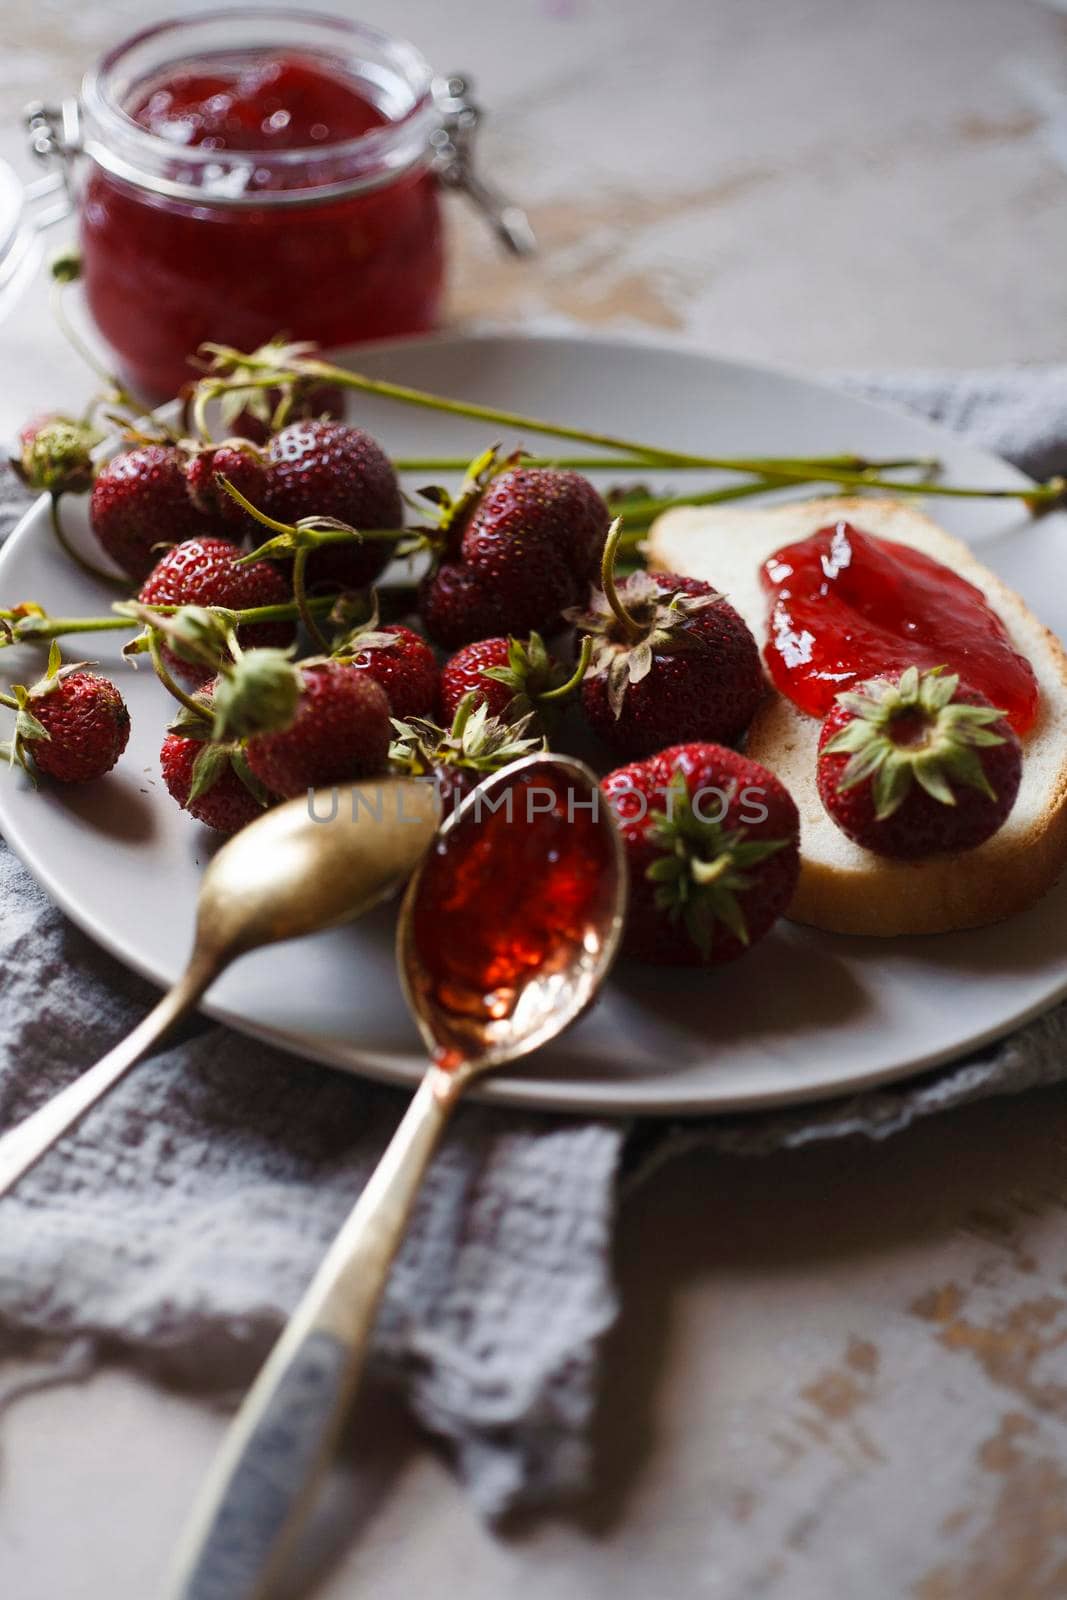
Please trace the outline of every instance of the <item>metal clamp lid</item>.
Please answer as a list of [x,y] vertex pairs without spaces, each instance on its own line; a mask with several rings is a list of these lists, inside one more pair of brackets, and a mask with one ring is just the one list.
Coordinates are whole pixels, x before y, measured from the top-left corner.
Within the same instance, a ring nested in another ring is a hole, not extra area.
[[77,99],[70,98],[57,107],[38,101],[27,104],[24,114],[31,152],[42,163],[59,165],[46,176],[26,186],[25,199],[35,209],[30,213],[36,228],[45,228],[69,215],[74,205],[71,166],[72,158],[80,152],[80,115]]
[[469,81],[457,74],[435,80],[434,96],[442,117],[442,125],[431,137],[435,170],[444,184],[465,194],[490,223],[497,237],[508,251],[520,258],[536,252],[536,238],[524,209],[505,200],[503,196],[479,177],[474,167],[474,139],[483,114],[471,97]]

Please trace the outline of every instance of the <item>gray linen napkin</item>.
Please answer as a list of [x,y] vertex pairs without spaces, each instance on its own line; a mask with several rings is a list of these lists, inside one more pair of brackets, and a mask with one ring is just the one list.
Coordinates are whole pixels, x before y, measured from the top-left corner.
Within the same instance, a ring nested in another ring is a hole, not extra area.
[[[0,1326],[7,1342],[44,1335],[88,1356],[116,1352],[154,1364],[198,1388],[246,1385],[350,1206],[400,1115],[403,1096],[294,1059],[202,1023],[134,1075],[5,1201],[0,1236]],[[586,1435],[595,1396],[599,1342],[617,1313],[609,1252],[618,1195],[678,1151],[696,1145],[756,1154],[853,1133],[880,1139],[925,1116],[985,1095],[1014,1092],[1067,1077],[1066,1006],[979,1056],[899,1087],[792,1113],[665,1125],[556,1118],[470,1107],[462,1112],[432,1171],[390,1284],[376,1339],[376,1368],[400,1386],[417,1418],[450,1443],[471,1496],[487,1516],[555,1497],[586,1482]],[[26,1114],[128,1029],[149,1005],[152,993],[69,924],[0,841],[0,1127]],[[850,385],[949,422],[1041,476],[1067,469],[1067,369],[970,376],[852,377]],[[25,503],[16,484],[0,475],[0,533]]]

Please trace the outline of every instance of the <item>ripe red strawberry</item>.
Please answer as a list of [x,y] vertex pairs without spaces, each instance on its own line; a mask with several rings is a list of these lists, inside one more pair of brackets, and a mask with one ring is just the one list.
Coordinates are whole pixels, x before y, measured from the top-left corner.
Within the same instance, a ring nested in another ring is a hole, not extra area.
[[[262,606],[284,604],[292,600],[291,588],[275,564],[264,559],[243,567],[237,564],[242,552],[239,546],[223,538],[194,538],[176,545],[163,556],[142,586],[138,598],[145,605],[191,605],[241,610]],[[295,623],[284,621],[250,624],[238,630],[238,639],[243,648],[289,646],[296,637]],[[182,660],[170,650],[163,651],[170,670],[184,682],[197,687],[214,676],[211,670]]]
[[839,694],[820,734],[817,779],[820,797],[832,820],[856,843],[879,854],[906,859],[970,850],[989,838],[1003,824],[1014,804],[1021,779],[1022,757],[1019,740],[1005,718],[983,696],[960,685],[958,675],[907,668],[903,673],[870,680],[851,691]]
[[518,467],[492,478],[462,530],[459,556],[470,569],[492,579],[503,577],[508,582],[515,566],[530,567],[540,558],[551,557],[560,560],[576,581],[575,601],[584,596],[586,583],[597,573],[611,518],[606,503],[588,480],[575,471]]
[[335,652],[372,678],[384,689],[393,718],[401,720],[430,714],[436,705],[440,672],[434,652],[421,636],[402,624],[391,624],[379,627],[376,614],[368,623],[354,631]]
[[240,744],[215,742],[210,738],[210,689],[203,695],[206,711],[205,719],[199,723],[184,711],[168,732],[160,753],[161,770],[166,787],[179,806],[198,821],[222,834],[231,835],[261,814],[270,802],[270,797],[251,773]]
[[[447,661],[441,673],[440,708],[443,721],[451,722],[464,696],[473,691],[476,705],[485,703],[491,717],[512,722],[534,711],[544,717],[578,688],[573,674],[548,652],[540,635],[534,631],[527,641],[501,637],[480,640],[463,647]],[[585,663],[579,663],[584,674]]]
[[[292,524],[306,517],[331,517],[359,530],[396,529],[402,526],[403,506],[397,477],[387,456],[368,434],[339,422],[307,421],[292,423],[270,439],[267,449],[268,489],[264,510],[283,523]],[[360,589],[371,583],[388,564],[393,546],[383,540],[341,544],[314,552],[308,563],[309,587]]]
[[90,512],[91,527],[104,550],[128,577],[139,582],[145,578],[159,559],[160,547],[198,536],[209,536],[214,530],[214,521],[196,508],[188,489],[185,454],[174,445],[154,444],[128,449],[104,463],[91,490]]
[[415,718],[395,725],[395,736],[389,751],[390,764],[415,777],[432,776],[446,812],[452,810],[487,776],[536,749],[545,747],[539,738],[528,737],[532,716],[510,724],[490,716],[484,703],[476,706],[473,691],[462,698],[449,728],[441,727],[426,718]]
[[225,442],[217,446],[195,450],[188,460],[186,471],[189,494],[195,506],[203,515],[212,519],[217,527],[224,527],[238,537],[243,537],[257,526],[247,513],[217,481],[219,475],[225,476],[253,505],[259,507],[266,501],[268,493],[268,469],[262,456],[253,448],[232,442]]
[[505,631],[518,635],[551,630],[563,610],[581,600],[598,563],[610,520],[606,504],[588,481],[576,473],[549,469],[515,468],[499,473],[492,453],[473,464],[463,491],[455,503],[438,491],[433,497],[441,506],[445,562],[424,581],[419,604],[427,631],[436,642],[450,648]]
[[418,612],[427,633],[437,645],[453,650],[464,644],[493,634],[500,624],[492,587],[459,562],[445,562],[424,577],[418,590]]
[[589,611],[568,613],[569,619],[593,637],[593,659],[581,693],[586,719],[597,734],[623,755],[643,757],[672,743],[702,740],[728,744],[746,730],[765,691],[759,653],[751,632],[736,610],[706,582],[670,574],[638,572],[616,585],[612,573],[616,530],[605,554],[604,589],[594,594]]
[[[342,662],[326,660],[306,662],[295,667],[278,657],[276,671],[286,670],[298,680],[294,710],[273,729],[255,734],[247,740],[246,751],[250,770],[269,791],[290,799],[312,788],[338,784],[373,775],[385,768],[390,742],[389,704],[383,689],[369,674]],[[245,669],[259,674],[255,656],[274,656],[274,652],[248,652],[237,665],[238,676]],[[237,685],[237,701],[242,712],[245,689]],[[233,712],[232,692],[224,716]]]
[[64,783],[81,783],[99,778],[111,771],[127,746],[130,729],[130,716],[120,692],[111,681],[84,669],[83,663],[62,667],[58,645],[52,644],[46,675],[32,687],[14,686],[11,696],[2,696],[2,702],[17,711],[14,741],[0,746],[1,754],[29,771],[28,754],[36,770]]
[[623,953],[636,959],[663,964],[721,964],[735,959],[765,935],[790,904],[799,874],[799,819],[794,801],[770,771],[733,751],[714,744],[695,743],[675,747],[610,773],[600,785],[619,821],[630,868],[630,894]]

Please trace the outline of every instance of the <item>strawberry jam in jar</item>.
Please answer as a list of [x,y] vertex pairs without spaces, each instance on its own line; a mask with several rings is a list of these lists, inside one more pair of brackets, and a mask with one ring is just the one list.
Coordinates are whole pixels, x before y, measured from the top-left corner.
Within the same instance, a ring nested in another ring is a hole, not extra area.
[[438,80],[413,46],[346,19],[278,9],[250,8],[191,17],[150,28],[113,49],[84,79],[81,100],[55,112],[37,106],[35,151],[61,157],[75,176],[87,307],[134,389],[154,401],[173,394],[192,376],[189,359],[206,340],[252,349],[279,334],[328,346],[426,331],[438,318],[444,275],[440,184],[468,190],[488,210],[504,239],[518,214],[503,206],[470,174],[469,141],[478,116],[460,79]]

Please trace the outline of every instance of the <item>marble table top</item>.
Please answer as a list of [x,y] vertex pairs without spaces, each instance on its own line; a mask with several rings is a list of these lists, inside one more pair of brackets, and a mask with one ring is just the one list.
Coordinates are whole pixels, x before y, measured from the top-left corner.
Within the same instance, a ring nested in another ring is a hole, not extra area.
[[[610,1344],[598,1436],[599,1487],[587,1503],[494,1536],[479,1526],[445,1464],[384,1394],[366,1396],[319,1522],[282,1594],[410,1600],[462,1572],[468,1600],[706,1596],[710,1599],[1047,1600],[1067,1594],[1067,1091],[974,1107],[877,1146],[835,1145],[762,1162],[694,1157],[666,1169],[623,1207],[617,1248],[624,1317]],[[1029,0],[787,0],[775,9],[740,0],[471,0],[458,9],[419,0],[359,0],[365,18],[414,37],[439,67],[470,70],[493,114],[484,142],[487,171],[530,205],[543,250],[529,265],[500,260],[477,222],[452,209],[455,256],[449,318],[683,336],[715,352],[809,369],[1067,359],[1067,14]],[[23,1397],[0,1415],[0,1588],[14,1600],[145,1600],[224,1425],[221,1413],[181,1391],[180,1374],[133,1373],[118,1364],[77,1385]],[[99,0],[93,7],[0,0],[0,154],[24,164],[16,118],[25,99],[68,91],[103,44],[173,8],[159,0]],[[0,437],[42,405],[73,404],[88,387],[51,324],[40,288],[0,331]],[[34,1376],[32,1361],[0,1341],[0,1388]]]

